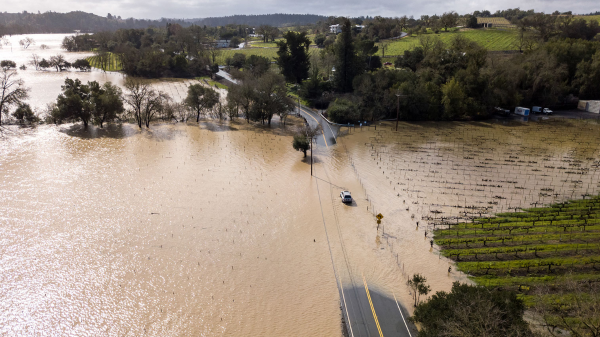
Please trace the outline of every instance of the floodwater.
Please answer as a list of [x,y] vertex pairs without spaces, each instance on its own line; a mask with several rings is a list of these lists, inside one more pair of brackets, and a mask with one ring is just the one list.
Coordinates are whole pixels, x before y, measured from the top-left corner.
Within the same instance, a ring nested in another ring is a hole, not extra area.
[[[447,270],[453,265],[429,244],[434,224],[568,200],[599,192],[600,127],[596,121],[562,120],[533,122],[401,123],[398,133],[391,125],[345,130],[335,146],[318,147],[315,151],[314,176],[310,177],[310,161],[291,148],[290,126],[285,130],[274,121],[272,130],[240,123],[205,121],[198,124],[157,124],[144,131],[128,124],[82,130],[79,125],[41,126],[33,128],[3,127],[0,139],[0,331],[1,335],[208,336],[219,334],[231,336],[340,336],[341,308],[355,318],[372,314],[352,304],[352,289],[362,290],[366,282],[372,292],[397,301],[411,313],[411,297],[404,281],[416,272],[425,275],[433,291],[449,290],[453,281],[469,282],[464,274]],[[36,83],[31,92],[53,91],[50,101],[58,95],[64,73],[28,71],[19,71],[27,83]],[[189,82],[156,81],[156,87],[183,94]],[[350,190],[355,200],[350,206],[339,202],[339,190]],[[113,74],[70,72],[78,76],[121,76]],[[378,229],[374,215],[380,213],[385,217]],[[33,102],[47,103],[41,95],[32,95]],[[292,117],[288,121],[296,125],[300,122]]]
[[[95,68],[88,72],[82,72],[75,70],[59,72],[53,69],[43,70],[36,70],[34,66],[29,65],[33,54],[37,54],[41,58],[49,59],[58,54],[63,55],[70,63],[78,59],[86,58],[95,54],[88,52],[67,52],[61,48],[62,39],[73,34],[29,34],[25,35],[16,35],[3,37],[8,44],[0,43],[0,60],[13,60],[17,65],[17,71],[19,78],[23,79],[26,87],[30,88],[30,97],[26,102],[42,113],[47,103],[55,102],[57,97],[61,92],[61,88],[66,78],[79,79],[84,83],[91,81],[96,81],[102,84],[110,81],[123,89],[124,79],[123,74],[115,72],[104,72]],[[165,92],[175,102],[182,102],[187,93],[187,87],[193,83],[207,83],[190,79],[162,79],[153,81],[153,88]],[[23,49],[18,42],[26,37],[34,38],[35,44]],[[227,95],[222,89],[215,88],[223,98]],[[18,69],[22,65],[27,65],[27,70]],[[46,45],[49,49],[42,49],[41,45]]]
[[5,129],[0,145],[0,269],[0,335],[97,335],[212,336],[217,334],[267,336],[339,335],[341,318],[336,285],[320,213],[316,187],[301,153],[291,150],[291,137],[238,126],[222,126],[208,122],[202,126],[157,125],[142,133],[131,125],[81,131],[78,126],[41,126],[35,129]]

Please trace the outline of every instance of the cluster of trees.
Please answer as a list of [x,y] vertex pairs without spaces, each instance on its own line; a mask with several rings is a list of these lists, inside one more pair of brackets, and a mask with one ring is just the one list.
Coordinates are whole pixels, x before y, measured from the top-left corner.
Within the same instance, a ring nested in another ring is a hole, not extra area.
[[256,76],[259,76],[265,73],[269,70],[271,65],[271,61],[269,58],[256,55],[251,55],[247,57],[245,54],[240,53],[236,53],[231,57],[227,57],[225,60],[225,64],[227,67],[228,71],[233,72],[235,75],[236,70],[241,70],[252,73]]
[[237,116],[242,113],[248,122],[252,121],[259,122],[270,125],[273,116],[278,115],[284,124],[288,114],[294,107],[294,103],[292,99],[287,96],[287,89],[285,80],[282,75],[269,71],[263,73],[255,72],[238,72],[236,75],[239,84],[233,84],[229,86],[227,97],[227,104],[226,109],[231,116]]
[[32,66],[37,70],[44,70],[54,68],[58,72],[64,71],[73,68],[82,71],[90,71],[91,67],[89,63],[86,59],[79,59],[72,63],[66,60],[64,56],[60,54],[50,57],[47,61],[45,58],[41,58],[36,54],[32,54],[31,59],[28,64]]
[[533,337],[534,335],[523,318],[525,306],[522,300],[518,299],[514,292],[503,290],[492,290],[479,286],[471,286],[455,282],[450,292],[437,292],[427,301],[417,305],[411,320],[420,324],[421,328],[418,334],[419,337],[425,337],[450,336],[454,337],[465,336],[516,337]]
[[[340,123],[351,123],[361,120],[372,120],[395,117],[399,104],[401,118],[408,120],[446,120],[487,118],[498,105],[510,109],[518,105],[572,106],[577,97],[584,99],[600,99],[600,41],[588,40],[595,32],[598,24],[577,20],[560,19],[564,33],[577,26],[582,34],[572,34],[578,38],[571,38],[564,34],[552,34],[529,21],[541,16],[536,14],[525,17],[522,22],[528,22],[521,37],[515,42],[522,44],[523,53],[506,55],[490,54],[478,44],[457,34],[449,43],[445,43],[435,36],[427,34],[419,37],[419,46],[396,58],[394,63],[397,69],[380,69],[381,61],[371,54],[377,51],[376,46],[361,33],[353,32],[351,21],[345,20],[334,44],[321,50],[318,57],[313,57],[307,66],[304,57],[294,58],[296,64],[288,67],[298,72],[303,69],[301,77],[286,76],[287,81],[297,83],[299,78],[302,82],[301,96],[321,109],[331,102],[327,112],[333,121]],[[285,76],[286,63],[280,58],[279,64]],[[328,71],[328,67],[334,68],[333,75]]]
[[17,72],[9,67],[2,66],[0,69],[0,125],[2,125],[2,115],[9,115],[10,109],[13,106],[17,106],[17,112],[13,113],[13,116],[20,120],[27,118],[27,120],[33,120],[35,116],[28,105],[24,104],[24,100],[28,98],[29,94],[29,88],[25,87],[25,84],[23,80],[17,77]]

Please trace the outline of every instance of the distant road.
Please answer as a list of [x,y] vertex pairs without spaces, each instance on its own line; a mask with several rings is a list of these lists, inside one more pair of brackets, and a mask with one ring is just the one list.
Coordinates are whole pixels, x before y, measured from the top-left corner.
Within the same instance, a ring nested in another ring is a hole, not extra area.
[[314,126],[320,125],[323,132],[321,136],[317,137],[316,138],[317,145],[322,146],[329,147],[334,145],[337,143],[336,140],[339,129],[338,127],[329,125],[319,114],[314,112],[310,109],[304,106],[300,106],[300,113],[308,122],[311,127],[316,127]]

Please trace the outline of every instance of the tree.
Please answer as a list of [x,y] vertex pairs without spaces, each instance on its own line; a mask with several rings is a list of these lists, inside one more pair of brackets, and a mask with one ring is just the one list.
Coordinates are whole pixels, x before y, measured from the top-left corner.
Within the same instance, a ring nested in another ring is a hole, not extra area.
[[276,61],[281,68],[281,72],[284,76],[287,82],[296,83],[300,83],[308,77],[308,73],[310,66],[308,51],[310,44],[310,40],[305,32],[296,33],[298,32],[289,31],[283,36],[286,41],[277,41],[278,49]]
[[287,90],[283,76],[270,72],[256,79],[253,98],[254,98],[250,111],[250,118],[256,121],[260,120],[263,123],[271,124],[271,119],[277,113],[284,122],[288,112],[294,108],[294,103],[287,95]]
[[334,82],[338,90],[342,92],[348,92],[352,91],[352,84],[354,77],[360,73],[360,62],[355,52],[354,43],[351,31],[351,24],[348,19],[344,19],[341,34],[339,34],[334,46],[336,58],[335,69]]
[[517,298],[514,292],[503,290],[490,290],[480,286],[472,286],[455,282],[450,293],[441,291],[436,293],[428,301],[418,305],[411,320],[420,324],[422,328],[419,332],[419,337],[436,337],[440,336],[457,337],[477,337],[481,336],[494,337],[528,337],[533,336],[527,324],[522,318],[525,308],[523,301]]
[[430,286],[425,284],[426,278],[419,274],[414,274],[412,278],[407,281],[407,284],[412,291],[412,295],[414,300],[414,304],[415,308],[419,303],[420,297],[422,295],[427,295],[430,291]]
[[67,78],[62,88],[63,92],[58,96],[56,105],[59,113],[59,119],[61,120],[68,119],[81,120],[86,128],[92,115],[93,106],[90,100],[90,86],[82,84],[78,78],[74,80]]
[[453,119],[466,113],[466,102],[467,98],[465,93],[460,83],[453,77],[446,84],[442,85],[441,89],[443,94],[442,102],[444,106],[444,117],[447,119]]
[[448,31],[448,28],[454,27],[457,25],[458,19],[459,17],[457,13],[453,11],[449,12],[447,12],[443,14],[440,20],[443,27],[444,27],[445,31]]
[[26,49],[31,45],[35,45],[35,41],[31,37],[27,37],[19,41],[19,44],[25,49]]
[[91,99],[93,104],[92,115],[92,120],[94,124],[98,125],[102,128],[104,122],[115,119],[120,114],[124,112],[124,109],[122,95],[122,91],[118,86],[114,85],[110,82],[107,82],[101,86],[95,81],[89,83],[91,94]]
[[9,69],[12,68],[14,69],[17,66],[15,62],[10,60],[4,60],[0,61],[0,67],[3,68]]
[[357,106],[349,100],[341,98],[339,98],[332,102],[329,106],[327,110],[327,115],[330,120],[336,123],[344,124],[349,123],[355,123],[360,117]]
[[[543,318],[545,327],[551,336],[561,336],[565,335],[576,336],[600,336],[600,286],[595,282],[583,281],[575,280],[572,275],[568,275],[559,278],[553,282],[552,286],[546,285],[541,285],[537,287],[534,299],[534,311]],[[568,301],[564,301],[567,297]]]
[[293,148],[297,151],[301,151],[304,153],[304,157],[308,156],[307,155],[307,152],[310,147],[310,141],[306,135],[304,134],[295,134],[293,138]]
[[13,113],[12,116],[16,119],[20,121],[21,123],[25,120],[31,123],[39,121],[39,119],[32,110],[30,105],[26,103],[20,103],[17,108]]
[[59,55],[53,56],[51,57],[49,62],[50,66],[55,67],[57,71],[57,72],[61,72],[66,69],[71,67],[71,64],[67,61],[66,60],[62,54],[57,54]]
[[143,124],[148,128],[155,114],[161,109],[164,102],[168,96],[162,92],[157,92],[152,89],[148,81],[141,79],[128,77],[126,80],[124,85],[128,92],[124,97],[124,100],[131,108],[130,112],[141,129]]
[[29,64],[35,67],[36,70],[39,70],[40,68],[40,64],[39,66],[40,60],[40,59],[38,55],[36,54],[32,54],[31,57],[31,61],[29,61]]
[[197,122],[199,122],[200,114],[208,109],[212,109],[219,101],[219,95],[214,89],[202,86],[201,84],[193,84],[188,87],[188,92],[184,102],[188,107],[196,112],[197,116]]
[[29,88],[26,88],[23,80],[16,77],[18,73],[14,70],[3,68],[0,71],[0,126],[2,123],[2,114],[8,114],[9,108],[14,105],[18,105],[22,103],[22,101],[28,98]]
[[266,73],[270,69],[271,61],[266,57],[255,55],[250,55],[245,61],[243,67],[251,73],[255,77],[260,77]]
[[588,61],[583,60],[578,64],[573,85],[579,88],[579,94],[581,99],[600,99],[600,50],[593,55],[592,60]]
[[77,59],[72,65],[72,67],[81,71],[89,71],[91,70],[91,66],[88,60],[86,59]]

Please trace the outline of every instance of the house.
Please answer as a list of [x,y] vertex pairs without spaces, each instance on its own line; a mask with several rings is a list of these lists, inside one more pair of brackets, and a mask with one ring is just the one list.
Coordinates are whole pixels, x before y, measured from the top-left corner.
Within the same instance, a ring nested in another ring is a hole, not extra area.
[[331,25],[329,26],[331,34],[332,33],[337,34],[342,32],[342,29],[340,25],[338,24],[334,25]]

